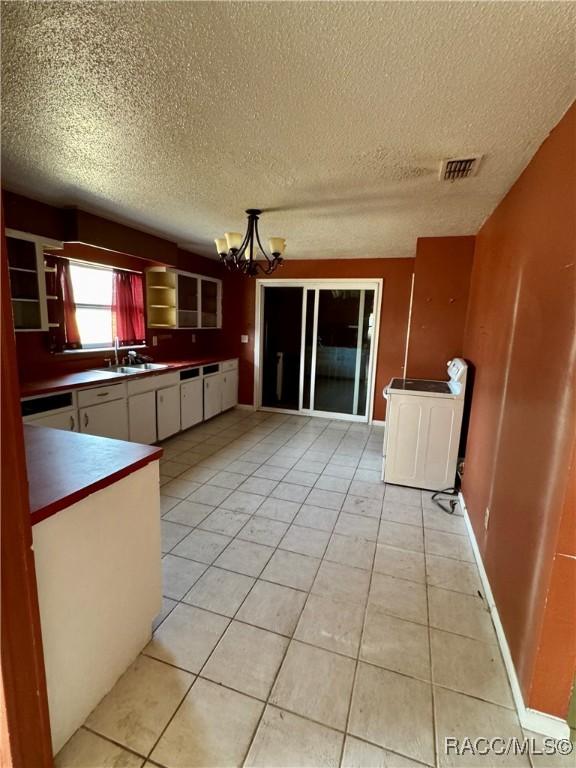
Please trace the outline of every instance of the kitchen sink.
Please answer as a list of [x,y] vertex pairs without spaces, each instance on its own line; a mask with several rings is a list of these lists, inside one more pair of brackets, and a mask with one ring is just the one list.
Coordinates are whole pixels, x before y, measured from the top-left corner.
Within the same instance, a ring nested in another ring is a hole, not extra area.
[[135,364],[128,367],[132,370],[147,371],[160,370],[168,368],[168,364],[152,363],[142,363],[140,364]]
[[120,375],[133,375],[150,371],[160,370],[168,368],[168,365],[156,363],[142,363],[144,364],[124,365],[115,365],[100,369],[97,369],[101,372]]
[[115,365],[100,369],[98,368],[99,372],[111,373],[115,374],[124,375],[128,375],[136,373],[137,371],[131,367],[122,365]]

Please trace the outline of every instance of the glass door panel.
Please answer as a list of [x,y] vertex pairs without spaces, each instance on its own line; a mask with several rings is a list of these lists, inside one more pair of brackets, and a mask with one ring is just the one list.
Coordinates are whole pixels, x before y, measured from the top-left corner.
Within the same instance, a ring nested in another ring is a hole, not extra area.
[[218,282],[201,279],[201,297],[202,319],[202,328],[216,328],[218,325]]
[[313,355],[315,332],[315,310],[317,290],[313,289],[306,289],[305,324],[304,345],[303,384],[302,409],[310,409],[311,384],[312,376]]
[[295,287],[272,287],[264,289],[263,340],[262,406],[294,410],[299,410],[300,367],[301,349],[303,288]]
[[178,328],[194,328],[198,327],[198,278],[186,275],[178,274]]
[[362,416],[366,414],[374,302],[374,291],[333,288],[318,290],[318,298],[315,367],[313,374],[313,410],[318,411]]

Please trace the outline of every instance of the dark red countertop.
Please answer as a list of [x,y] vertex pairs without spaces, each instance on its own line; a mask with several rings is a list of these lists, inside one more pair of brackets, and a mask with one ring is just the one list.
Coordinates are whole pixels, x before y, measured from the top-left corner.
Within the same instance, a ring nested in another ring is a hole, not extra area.
[[131,380],[148,376],[155,376],[187,368],[207,365],[229,359],[234,359],[234,357],[213,356],[201,358],[171,361],[156,361],[168,366],[160,370],[141,372],[128,375],[93,369],[72,373],[65,374],[40,380],[20,381],[21,396],[26,397],[60,391],[111,383],[118,383],[124,380]]
[[56,429],[24,425],[24,430],[28,475],[30,508],[33,525],[95,492],[112,484],[161,457],[163,452],[161,448]]

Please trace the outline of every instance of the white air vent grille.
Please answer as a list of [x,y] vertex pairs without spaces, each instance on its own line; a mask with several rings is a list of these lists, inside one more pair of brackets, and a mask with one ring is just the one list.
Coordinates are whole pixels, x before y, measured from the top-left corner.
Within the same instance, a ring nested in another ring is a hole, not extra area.
[[443,160],[441,164],[439,177],[441,181],[453,181],[461,179],[469,178],[476,175],[481,160],[481,156],[469,156],[461,158],[452,158]]

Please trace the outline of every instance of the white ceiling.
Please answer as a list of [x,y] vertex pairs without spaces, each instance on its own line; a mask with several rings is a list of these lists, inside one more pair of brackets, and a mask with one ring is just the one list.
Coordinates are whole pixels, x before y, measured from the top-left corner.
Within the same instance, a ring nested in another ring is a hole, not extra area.
[[[179,2],[45,3],[3,2],[2,57],[3,91],[3,179],[7,188],[57,205],[74,205],[164,235],[190,249],[213,256],[212,239],[227,229],[243,230],[245,207],[274,209],[261,218],[262,236],[283,235],[288,239],[286,258],[403,257],[414,255],[417,236],[475,234],[575,97],[575,4],[559,2]],[[474,152],[485,156],[477,178],[441,185],[437,176],[440,159]]]

